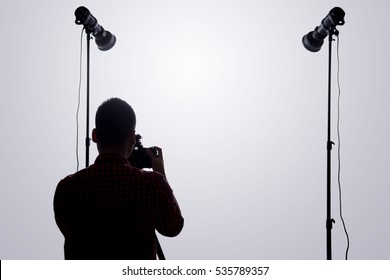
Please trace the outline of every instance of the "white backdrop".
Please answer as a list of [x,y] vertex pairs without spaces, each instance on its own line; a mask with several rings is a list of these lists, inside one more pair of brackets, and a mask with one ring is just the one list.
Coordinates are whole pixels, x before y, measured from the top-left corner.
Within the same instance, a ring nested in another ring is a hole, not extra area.
[[[144,136],[144,146],[157,145],[163,147],[168,178],[182,208],[185,226],[180,236],[172,239],[159,237],[168,259],[325,259],[327,81],[327,39],[320,53],[310,53],[301,45],[302,36],[315,28],[334,6],[342,7],[346,11],[345,25],[340,27],[341,131],[341,175],[344,216],[351,240],[350,259],[390,259],[389,180],[390,136],[388,122],[390,118],[388,33],[390,4],[385,0],[296,1],[276,0],[140,1],[82,1],[16,0],[4,2],[0,11],[1,63],[0,142],[1,146],[0,207],[0,259],[63,259],[63,238],[53,219],[52,200],[58,180],[76,171],[76,117],[81,27],[75,24],[74,10],[82,4],[87,7],[103,27],[117,36],[117,44],[108,52],[101,52],[91,42],[91,130],[96,109],[107,98],[117,96],[129,102],[138,116],[137,131]],[[344,259],[346,239],[340,218],[337,182],[337,149],[332,150],[332,216],[336,221],[333,231],[333,258]],[[85,56],[84,52],[80,115],[79,155],[82,168],[85,154]],[[333,69],[332,140],[337,143],[336,130],[336,44],[334,44]],[[92,163],[98,152],[92,144],[90,154]]]

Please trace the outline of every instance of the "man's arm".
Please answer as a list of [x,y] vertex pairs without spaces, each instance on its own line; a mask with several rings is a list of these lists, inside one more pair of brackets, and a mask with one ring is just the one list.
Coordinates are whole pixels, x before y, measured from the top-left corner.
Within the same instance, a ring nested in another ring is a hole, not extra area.
[[156,217],[156,228],[159,233],[165,236],[174,237],[178,235],[181,231],[184,225],[184,218],[182,217],[180,208],[175,197],[171,188],[166,180],[162,179],[162,183],[157,186],[158,204],[158,211]]
[[68,195],[66,189],[67,182],[66,184],[67,179],[66,178],[62,180],[61,180],[57,186],[54,196],[53,203],[53,207],[55,219],[57,225],[64,236],[67,234],[68,230],[68,221],[71,214],[69,211],[70,211],[69,207],[69,202],[67,201]]
[[155,156],[149,149],[147,152],[151,160],[153,171],[160,173],[164,178],[161,178],[161,183],[156,186],[157,188],[158,205],[159,205],[157,214],[156,219],[156,228],[159,233],[165,236],[173,237],[178,235],[181,231],[184,224],[184,220],[181,214],[180,208],[171,188],[169,184],[166,179],[162,149],[158,147],[154,147],[158,150],[158,156]]

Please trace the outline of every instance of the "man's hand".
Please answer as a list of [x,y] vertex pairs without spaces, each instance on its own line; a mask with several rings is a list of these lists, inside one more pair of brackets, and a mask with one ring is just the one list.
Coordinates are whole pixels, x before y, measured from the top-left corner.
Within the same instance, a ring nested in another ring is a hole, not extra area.
[[159,172],[160,173],[166,177],[164,165],[164,163],[162,149],[158,147],[152,147],[158,151],[158,155],[156,156],[150,149],[146,149],[147,155],[150,157],[153,171]]

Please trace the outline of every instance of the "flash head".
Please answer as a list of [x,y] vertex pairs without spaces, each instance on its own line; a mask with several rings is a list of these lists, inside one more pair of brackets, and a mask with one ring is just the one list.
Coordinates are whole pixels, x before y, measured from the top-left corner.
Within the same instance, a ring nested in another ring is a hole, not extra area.
[[316,52],[320,50],[323,44],[324,40],[328,35],[331,29],[338,25],[344,25],[345,21],[344,20],[345,13],[340,7],[334,7],[329,13],[322,21],[320,26],[317,26],[314,31],[312,31],[305,35],[302,39],[303,44],[306,49],[312,52]]
[[95,38],[95,41],[99,49],[100,50],[105,51],[111,49],[115,45],[116,41],[116,37],[110,32],[106,30],[100,25],[99,25],[97,20],[90,12],[86,7],[82,6],[76,9],[75,14],[76,18],[75,23],[79,25],[84,25],[85,29],[88,34],[92,34]]

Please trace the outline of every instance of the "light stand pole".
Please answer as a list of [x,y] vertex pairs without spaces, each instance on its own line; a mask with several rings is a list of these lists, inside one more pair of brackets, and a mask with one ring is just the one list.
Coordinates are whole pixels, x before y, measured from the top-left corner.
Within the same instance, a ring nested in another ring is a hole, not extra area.
[[335,143],[331,141],[331,73],[332,53],[332,49],[333,35],[338,36],[339,32],[335,27],[332,27],[329,32],[329,50],[328,73],[328,121],[327,144],[327,208],[326,231],[326,238],[327,256],[327,260],[332,260],[332,233],[331,233],[333,225],[335,221],[331,216],[331,154],[332,146]]
[[90,32],[86,31],[87,37],[87,71],[86,100],[86,137],[85,141],[86,149],[86,158],[85,156],[86,163],[86,167],[90,166],[89,165],[89,149],[90,145],[89,128],[89,117],[90,89],[90,43],[91,37]]

